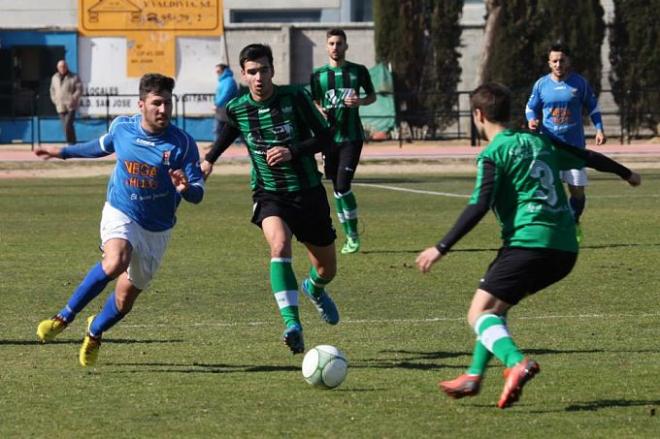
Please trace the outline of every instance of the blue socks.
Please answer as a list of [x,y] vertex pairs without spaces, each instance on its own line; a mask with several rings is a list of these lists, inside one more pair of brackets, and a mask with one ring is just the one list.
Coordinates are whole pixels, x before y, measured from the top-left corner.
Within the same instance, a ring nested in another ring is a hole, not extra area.
[[93,266],[86,276],[71,296],[67,304],[58,314],[61,317],[67,322],[72,322],[75,318],[76,314],[80,312],[89,302],[101,293],[106,286],[112,279],[103,272],[103,270],[100,262]]
[[99,338],[103,332],[108,330],[121,320],[123,319],[126,314],[121,313],[117,307],[115,297],[115,292],[113,292],[107,299],[101,311],[93,320],[88,332],[92,337]]

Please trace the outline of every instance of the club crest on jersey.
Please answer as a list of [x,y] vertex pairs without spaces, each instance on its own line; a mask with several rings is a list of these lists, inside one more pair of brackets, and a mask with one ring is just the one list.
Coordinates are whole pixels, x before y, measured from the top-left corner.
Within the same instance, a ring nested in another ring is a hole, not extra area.
[[166,166],[170,166],[170,151],[164,151],[162,157],[162,164]]

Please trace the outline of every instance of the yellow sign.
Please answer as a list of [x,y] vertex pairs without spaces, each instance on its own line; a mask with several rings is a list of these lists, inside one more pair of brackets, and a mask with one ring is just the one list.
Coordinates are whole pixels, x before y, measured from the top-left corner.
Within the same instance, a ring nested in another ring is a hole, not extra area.
[[157,72],[172,77],[176,75],[176,67],[174,63],[175,57],[175,36],[170,32],[132,32],[126,35],[127,39],[127,77],[140,77],[146,73]]
[[223,34],[223,0],[78,0],[79,33],[86,36],[126,36],[128,52],[127,73],[128,77],[138,77],[147,72],[157,72],[175,77],[176,68],[175,41],[176,36],[219,36]]
[[129,31],[146,30],[183,32],[187,35],[221,35],[223,30],[222,0],[79,0],[79,31],[84,35],[108,35],[108,33],[121,33]]

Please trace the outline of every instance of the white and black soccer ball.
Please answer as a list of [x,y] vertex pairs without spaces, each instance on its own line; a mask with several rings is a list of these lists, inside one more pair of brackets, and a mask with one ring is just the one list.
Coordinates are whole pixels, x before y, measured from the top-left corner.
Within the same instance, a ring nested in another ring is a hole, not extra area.
[[337,387],[346,379],[348,364],[345,354],[335,347],[330,345],[319,345],[309,350],[304,357],[302,367],[302,373],[305,380],[310,385],[329,389]]

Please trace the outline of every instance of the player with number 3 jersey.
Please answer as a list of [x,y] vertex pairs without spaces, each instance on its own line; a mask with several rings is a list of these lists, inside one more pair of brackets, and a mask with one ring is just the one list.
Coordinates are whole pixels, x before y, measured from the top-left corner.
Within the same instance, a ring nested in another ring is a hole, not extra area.
[[472,361],[466,373],[453,380],[439,383],[442,390],[453,398],[477,395],[488,362],[494,355],[507,367],[506,381],[497,407],[505,408],[517,401],[524,385],[540,371],[539,363],[524,356],[514,342],[507,329],[506,316],[508,310],[526,296],[531,295],[562,279],[570,273],[577,260],[578,246],[575,234],[575,226],[559,175],[560,170],[586,166],[605,172],[615,173],[635,187],[642,182],[639,175],[603,155],[587,149],[578,149],[535,133],[509,130],[505,128],[510,118],[510,91],[502,85],[493,83],[480,86],[471,95],[474,122],[481,137],[491,141],[477,159],[478,168],[475,188],[467,206],[452,229],[434,246],[427,248],[418,255],[416,262],[420,270],[425,273],[450,250],[455,243],[472,229],[491,208],[500,223],[503,244],[480,283],[468,312],[468,320],[477,335]]

